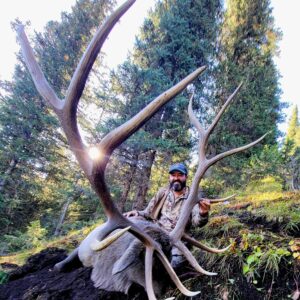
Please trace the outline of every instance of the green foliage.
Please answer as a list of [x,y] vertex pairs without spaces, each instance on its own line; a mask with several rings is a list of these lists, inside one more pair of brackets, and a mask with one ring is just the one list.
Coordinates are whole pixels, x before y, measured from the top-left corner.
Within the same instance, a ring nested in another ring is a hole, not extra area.
[[13,249],[13,245],[7,245],[12,247],[11,254],[12,255],[0,256],[0,264],[6,262],[20,265],[24,264],[28,257],[32,255],[37,253],[43,249],[53,247],[62,248],[69,252],[79,245],[79,244],[92,230],[104,222],[100,218],[98,220],[82,225],[80,229],[70,229],[66,235],[56,238],[45,239],[40,235],[38,246],[26,244],[26,240],[31,238],[26,234],[19,233],[19,237],[14,237],[15,239],[19,239],[19,246],[14,248]]
[[238,233],[243,227],[243,225],[238,219],[224,215],[218,216],[212,216],[209,226],[206,226],[200,230],[206,239],[210,239],[215,236],[220,235],[222,235],[222,237],[226,238],[234,232],[238,234]]
[[246,188],[245,191],[246,194],[251,194],[274,193],[278,193],[282,192],[283,188],[282,184],[280,182],[277,178],[271,176],[267,176],[259,180],[255,180],[248,183]]
[[17,231],[15,231],[13,235],[7,235],[9,234],[4,235],[1,239],[0,244],[1,253],[10,253],[24,249],[27,249],[31,247],[31,245],[29,241],[28,240],[28,236],[21,232]]
[[254,247],[254,251],[247,257],[245,262],[243,266],[243,274],[254,279],[253,280],[255,283],[255,272],[258,266],[260,261],[260,256],[261,258],[262,254],[260,247]]
[[36,247],[40,247],[45,240],[47,233],[47,229],[42,227],[39,220],[35,220],[37,221],[32,221],[28,227],[26,232],[15,231],[13,235],[5,235],[1,238],[0,243],[0,251],[3,253],[8,253],[28,249]]
[[291,256],[291,252],[285,247],[279,248],[272,244],[268,244],[268,249],[263,250],[258,246],[254,246],[252,252],[247,256],[243,265],[243,274],[250,280],[255,284],[257,284],[258,280],[261,276],[262,273],[264,278],[266,274],[267,274],[274,278],[279,275],[279,268],[281,260]]
[[30,224],[27,228],[27,230],[26,234],[30,243],[33,247],[37,247],[41,245],[41,242],[45,237],[47,233],[47,230],[44,228],[42,228],[39,220],[35,221],[30,222]]
[[290,119],[287,131],[286,140],[285,138],[284,144],[282,148],[283,157],[285,165],[283,176],[286,184],[286,188],[290,190],[299,190],[300,188],[300,128],[300,124],[298,116],[298,109],[296,105],[292,111],[292,115]]
[[264,270],[264,274],[269,273],[269,271],[272,275],[272,277],[278,276],[279,272],[280,264],[281,260],[291,256],[291,252],[285,248],[279,248],[274,245],[270,248],[262,255],[260,265],[261,263],[261,266]]
[[7,282],[8,280],[9,275],[5,272],[0,269],[0,284],[3,284]]
[[297,105],[295,105],[292,111],[292,114],[288,124],[288,127],[286,136],[286,140],[289,140],[294,142],[294,147],[299,147],[300,145],[299,134],[300,124],[298,116],[298,109]]
[[270,296],[275,299],[287,299],[294,289],[294,280],[299,272],[300,243],[298,238],[299,232],[300,216],[299,193],[284,192],[282,181],[277,177],[268,177],[253,181],[241,190],[223,190],[224,195],[237,193],[236,197],[225,204],[212,205],[209,223],[203,228],[195,229],[192,234],[199,240],[214,247],[221,248],[231,244],[231,248],[227,252],[215,255],[195,250],[194,252],[200,264],[204,269],[218,272],[218,279],[213,280],[212,288],[208,281],[197,278],[189,280],[188,285],[193,291],[200,288],[208,293],[209,297],[205,295],[203,299],[222,298],[224,294],[228,295],[228,299],[247,299],[250,294],[262,298]]
[[[50,236],[54,231],[55,224],[59,218],[60,209],[67,200],[69,191],[76,190],[76,174],[80,174],[78,167],[72,159],[64,137],[58,129],[58,122],[43,100],[38,94],[20,53],[19,54],[12,82],[0,82],[1,93],[0,112],[0,218],[0,226],[1,240],[4,234],[12,235],[15,230],[18,236],[18,230],[24,232],[31,221],[39,219],[43,225],[47,224]],[[47,79],[59,97],[63,98],[72,75],[87,44],[91,38],[95,29],[111,10],[115,2],[114,0],[97,1],[85,0],[76,1],[71,14],[63,13],[61,22],[48,22],[43,33],[36,33],[31,42],[36,56]],[[90,104],[96,99],[88,86],[83,96],[83,108],[88,98]],[[84,199],[89,198],[88,205],[96,198],[88,190],[84,195]],[[90,125],[88,121],[82,122],[79,113],[79,122],[87,133]],[[81,217],[88,220],[91,216]]]
[[[209,293],[210,297],[220,297],[226,289],[230,299],[247,299],[241,286],[247,286],[249,292],[253,289],[259,292],[262,297],[267,294],[271,283],[274,286],[280,285],[281,280],[289,280],[293,283],[295,272],[297,272],[297,255],[292,255],[291,244],[286,236],[279,236],[265,230],[255,229],[249,229],[244,224],[244,228],[237,231],[229,231],[228,238],[220,237],[220,232],[215,232],[215,237],[212,236],[212,240],[206,240],[205,243],[220,247],[223,247],[231,241],[232,247],[228,252],[217,255],[198,253],[197,257],[201,264],[207,270],[213,269],[218,272],[218,279],[215,279],[213,286],[219,286],[223,288],[210,290],[208,282],[204,280],[199,282],[199,278],[196,280],[191,279],[189,283],[190,288],[195,290],[199,285]],[[284,283],[283,290],[274,288],[273,295],[276,299],[276,293],[280,294],[277,299],[284,299],[290,293]],[[212,225],[208,224],[209,228]],[[293,265],[295,268],[293,272]]]
[[270,176],[277,177],[278,179],[282,178],[282,172],[284,162],[282,154],[279,149],[277,144],[273,145],[265,145],[260,153],[256,153],[251,156],[248,163],[245,167],[249,170],[248,173],[248,178],[253,180],[258,179],[264,178]]
[[[216,75],[216,87],[217,85],[215,112],[219,111],[220,107],[241,81],[244,83],[241,90],[225,113],[211,138],[210,147],[211,153],[217,153],[252,142],[267,132],[270,134],[258,145],[238,155],[234,155],[219,163],[214,172],[216,177],[225,179],[227,186],[240,184],[244,185],[251,178],[260,177],[263,169],[263,176],[270,171],[275,172],[276,163],[273,168],[272,163],[279,156],[276,152],[276,139],[279,135],[277,123],[283,120],[282,108],[286,105],[279,102],[280,92],[278,83],[279,75],[272,58],[276,55],[277,43],[281,35],[275,27],[269,0],[259,1],[248,1],[230,0],[227,4],[221,35],[220,56],[219,70]],[[247,164],[252,155],[252,166]],[[267,162],[262,158],[267,156]],[[263,168],[267,166],[267,171]],[[254,167],[253,173],[251,167]],[[263,145],[267,145],[264,149]]]

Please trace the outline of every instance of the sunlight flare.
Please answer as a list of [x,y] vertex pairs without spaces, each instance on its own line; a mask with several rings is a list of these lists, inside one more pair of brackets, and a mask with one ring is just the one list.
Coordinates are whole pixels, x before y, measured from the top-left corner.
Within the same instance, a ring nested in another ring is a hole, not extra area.
[[95,161],[98,160],[102,157],[102,153],[96,146],[92,146],[87,149],[89,150],[87,150],[89,155],[91,159]]

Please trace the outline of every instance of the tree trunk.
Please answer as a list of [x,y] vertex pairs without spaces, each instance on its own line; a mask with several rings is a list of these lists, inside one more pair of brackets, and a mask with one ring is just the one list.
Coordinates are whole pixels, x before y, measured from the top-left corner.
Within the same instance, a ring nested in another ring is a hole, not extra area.
[[[72,201],[75,201],[82,193],[82,192],[81,188],[77,187],[75,187],[74,191],[74,195],[70,196],[67,200],[63,206],[59,220],[54,233],[54,236],[56,236],[60,235],[61,229],[66,217],[68,209]],[[76,182],[76,184],[78,180],[77,178]]]
[[15,168],[18,162],[18,160],[14,158],[10,161],[10,163],[8,167],[4,173],[4,175],[2,179],[0,181],[0,193],[2,192],[7,181],[7,180]]
[[128,172],[126,172],[126,179],[122,194],[118,205],[121,212],[124,212],[125,205],[128,197],[129,191],[130,191],[134,176],[135,172],[136,174],[137,164],[137,157],[135,157],[135,158],[130,165]]
[[61,230],[63,224],[69,207],[73,199],[73,197],[69,197],[67,200],[67,201],[63,206],[61,214],[57,225],[54,233],[54,236],[58,236],[60,234]]
[[143,163],[138,173],[137,184],[137,191],[133,207],[134,209],[141,210],[144,208],[145,204],[146,197],[149,186],[150,177],[151,173],[151,169],[155,159],[156,151],[152,150],[144,154],[143,154],[139,157],[139,161]]

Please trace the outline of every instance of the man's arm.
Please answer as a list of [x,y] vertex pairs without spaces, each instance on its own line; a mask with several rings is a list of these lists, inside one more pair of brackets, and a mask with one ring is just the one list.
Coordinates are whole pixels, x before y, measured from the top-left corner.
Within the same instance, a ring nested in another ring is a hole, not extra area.
[[144,210],[139,211],[137,210],[133,210],[123,214],[124,216],[129,217],[134,217],[141,216],[147,219],[151,219],[151,217],[154,207],[156,207],[157,203],[161,200],[166,190],[166,188],[161,188],[156,194],[149,202],[147,206]]

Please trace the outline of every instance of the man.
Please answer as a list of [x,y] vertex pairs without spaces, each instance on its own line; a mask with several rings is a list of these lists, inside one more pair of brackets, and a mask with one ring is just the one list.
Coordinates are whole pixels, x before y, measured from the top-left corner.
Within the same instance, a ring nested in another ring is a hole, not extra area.
[[[134,210],[123,214],[127,217],[133,217],[140,216],[153,221],[166,230],[170,232],[174,229],[178,220],[183,203],[188,198],[189,188],[186,184],[188,173],[186,166],[182,163],[176,163],[169,168],[169,186],[161,188],[155,196],[150,201],[145,210],[141,211]],[[208,217],[210,209],[210,201],[207,199],[202,199],[199,195],[199,204],[194,207],[191,216],[190,221],[186,229],[188,229],[191,225],[203,227],[208,221]],[[183,259],[181,254],[177,248],[173,248],[172,253],[172,265],[176,267]]]

